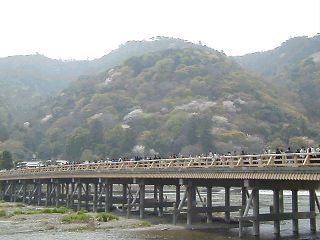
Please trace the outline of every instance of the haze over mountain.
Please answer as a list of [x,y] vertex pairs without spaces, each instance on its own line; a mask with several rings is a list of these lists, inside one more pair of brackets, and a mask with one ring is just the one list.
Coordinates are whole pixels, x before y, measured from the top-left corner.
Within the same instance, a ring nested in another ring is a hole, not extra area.
[[[280,47],[271,51],[233,58],[205,46],[194,44],[178,39],[158,37],[150,41],[130,41],[100,59],[89,61],[65,61],[53,60],[40,55],[22,56],[0,59],[0,83],[5,87],[0,89],[2,98],[0,106],[0,149],[12,150],[16,159],[24,159],[31,158],[32,153],[37,152],[40,158],[66,158],[70,160],[91,160],[99,158],[124,156],[131,157],[136,154],[152,155],[158,153],[166,155],[174,153],[197,154],[213,151],[223,152],[244,150],[250,152],[260,152],[267,147],[299,147],[319,141],[319,116],[317,111],[311,111],[318,103],[318,99],[307,94],[310,90],[319,88],[319,67],[316,43],[319,40],[317,36],[311,39],[302,37],[289,40]],[[289,87],[293,82],[295,87]]]

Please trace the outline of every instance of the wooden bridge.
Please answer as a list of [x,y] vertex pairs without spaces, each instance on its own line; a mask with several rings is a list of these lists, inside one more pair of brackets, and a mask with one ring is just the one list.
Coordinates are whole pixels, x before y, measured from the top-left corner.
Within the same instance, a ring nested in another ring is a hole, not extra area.
[[[186,158],[164,159],[132,161],[100,163],[53,166],[37,168],[10,170],[0,172],[0,198],[9,201],[21,201],[30,204],[64,206],[79,210],[84,208],[88,210],[109,212],[116,206],[127,212],[128,218],[135,208],[139,209],[140,218],[144,218],[146,210],[152,211],[160,216],[172,214],[174,224],[182,221],[182,216],[186,215],[187,226],[191,226],[197,220],[199,216],[206,217],[208,223],[212,224],[213,213],[224,212],[225,223],[230,223],[230,212],[239,220],[239,237],[243,235],[244,222],[251,221],[253,226],[253,235],[259,235],[261,221],[274,221],[274,235],[280,235],[280,220],[292,220],[292,230],[296,235],[299,230],[299,219],[309,219],[311,232],[317,232],[316,217],[316,206],[320,211],[320,205],[315,190],[320,189],[320,153],[292,153],[288,154],[273,154]],[[273,190],[273,202],[269,213],[259,213],[259,190]],[[299,211],[298,190],[309,190],[309,210],[305,212]],[[213,206],[212,189],[215,187],[223,187],[225,193],[223,206]],[[292,190],[292,212],[283,212],[282,190]],[[241,188],[241,204],[237,206],[231,206],[230,195],[230,188]],[[168,190],[174,188],[175,194],[174,199],[164,199],[164,188]],[[206,189],[205,198],[200,192]]]

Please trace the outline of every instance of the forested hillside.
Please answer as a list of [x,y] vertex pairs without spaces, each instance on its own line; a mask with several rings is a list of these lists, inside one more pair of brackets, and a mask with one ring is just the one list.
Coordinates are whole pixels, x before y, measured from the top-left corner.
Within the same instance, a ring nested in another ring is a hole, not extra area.
[[306,120],[301,113],[287,103],[276,89],[269,86],[257,76],[246,72],[230,58],[219,52],[212,50],[186,48],[179,50],[165,50],[130,58],[123,64],[99,75],[83,78],[74,83],[58,97],[43,108],[41,114],[31,122],[31,126],[27,131],[39,133],[34,144],[34,149],[43,158],[62,155],[69,159],[78,160],[92,159],[96,157],[108,157],[131,156],[136,152],[151,155],[155,153],[167,154],[171,153],[196,154],[211,151],[223,152],[236,150],[240,151],[259,152],[267,145],[284,145],[298,136],[308,135]]
[[[50,95],[50,99],[39,101],[34,105],[30,104],[26,95],[24,103],[32,110],[26,114],[21,111],[22,118],[17,119],[4,91],[0,104],[0,150],[11,150],[15,160],[31,159],[32,153],[37,153],[40,158],[65,158],[69,160],[79,161],[105,158],[132,157],[136,155],[151,156],[158,153],[164,156],[171,154],[181,153],[185,155],[205,153],[209,151],[223,153],[235,151],[260,152],[267,147],[274,149],[277,147],[284,148],[289,145],[294,148],[317,143],[319,139],[318,110],[316,110],[319,89],[319,64],[317,54],[308,56],[300,60],[296,56],[303,56],[307,54],[293,54],[287,59],[295,58],[290,65],[276,70],[269,66],[272,72],[279,72],[273,77],[264,78],[259,70],[255,73],[243,69],[234,59],[207,47],[190,43],[183,40],[159,37],[151,41],[135,41],[129,42],[102,58],[92,61],[70,62],[69,68],[57,67],[58,74],[50,68],[50,73],[36,74],[39,78],[34,85],[25,80],[21,80],[33,95],[40,92]],[[55,79],[61,75],[62,86],[51,87],[49,83],[55,84]],[[27,76],[26,72],[29,68],[25,66],[22,76]],[[51,94],[46,89],[55,89],[56,94]],[[48,84],[38,84],[47,78]],[[13,90],[22,91],[18,84]],[[311,91],[315,91],[311,95],[305,94]],[[305,49],[313,48],[305,45]],[[293,84],[291,89],[287,84]],[[76,74],[83,75],[76,78]],[[58,65],[63,63],[57,60]],[[12,73],[16,72],[13,67]]]
[[149,52],[175,48],[191,47],[206,48],[183,40],[163,37],[157,37],[146,41],[130,41],[122,45],[108,54],[98,59],[90,61],[76,61],[74,60],[66,61],[51,59],[39,54],[24,56],[16,56],[0,58],[0,95],[7,103],[11,113],[19,123],[25,121],[33,115],[40,104],[58,93],[82,75],[90,75],[105,71],[105,70],[120,64],[129,57],[142,55]]
[[284,70],[289,69],[298,64],[303,60],[309,57],[313,54],[320,52],[320,35],[317,35],[311,38],[305,37],[297,37],[289,39],[280,46],[272,50],[267,51],[248,54],[243,56],[235,57],[236,61],[243,67],[252,71],[257,72],[264,76],[269,77],[274,77],[280,74]]
[[251,54],[236,58],[237,61],[245,68],[256,72],[266,77],[266,80],[282,91],[287,95],[288,102],[304,113],[305,117],[311,121],[309,126],[314,129],[319,128],[320,112],[320,35],[317,35],[311,38],[305,37],[299,37],[291,39],[285,42],[278,48],[265,52]]

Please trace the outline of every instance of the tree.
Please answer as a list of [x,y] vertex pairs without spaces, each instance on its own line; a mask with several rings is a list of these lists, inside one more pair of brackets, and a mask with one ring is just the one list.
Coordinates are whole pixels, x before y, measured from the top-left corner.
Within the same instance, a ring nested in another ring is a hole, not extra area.
[[13,161],[11,152],[10,152],[6,150],[4,151],[3,151],[0,157],[0,169],[11,169],[13,166]]

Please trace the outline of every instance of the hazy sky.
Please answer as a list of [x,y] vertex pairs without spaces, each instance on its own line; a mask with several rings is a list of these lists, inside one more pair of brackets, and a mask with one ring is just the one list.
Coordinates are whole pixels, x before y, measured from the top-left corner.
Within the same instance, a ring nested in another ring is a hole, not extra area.
[[0,0],[0,57],[12,55],[40,53],[53,58],[62,59],[77,59],[96,58],[104,55],[126,41],[146,39],[155,36],[165,36],[182,38],[194,42],[200,42],[218,50],[222,50],[229,55],[239,55],[251,52],[272,49],[291,37],[304,35],[312,36],[320,32],[320,0],[200,0],[78,0]]

